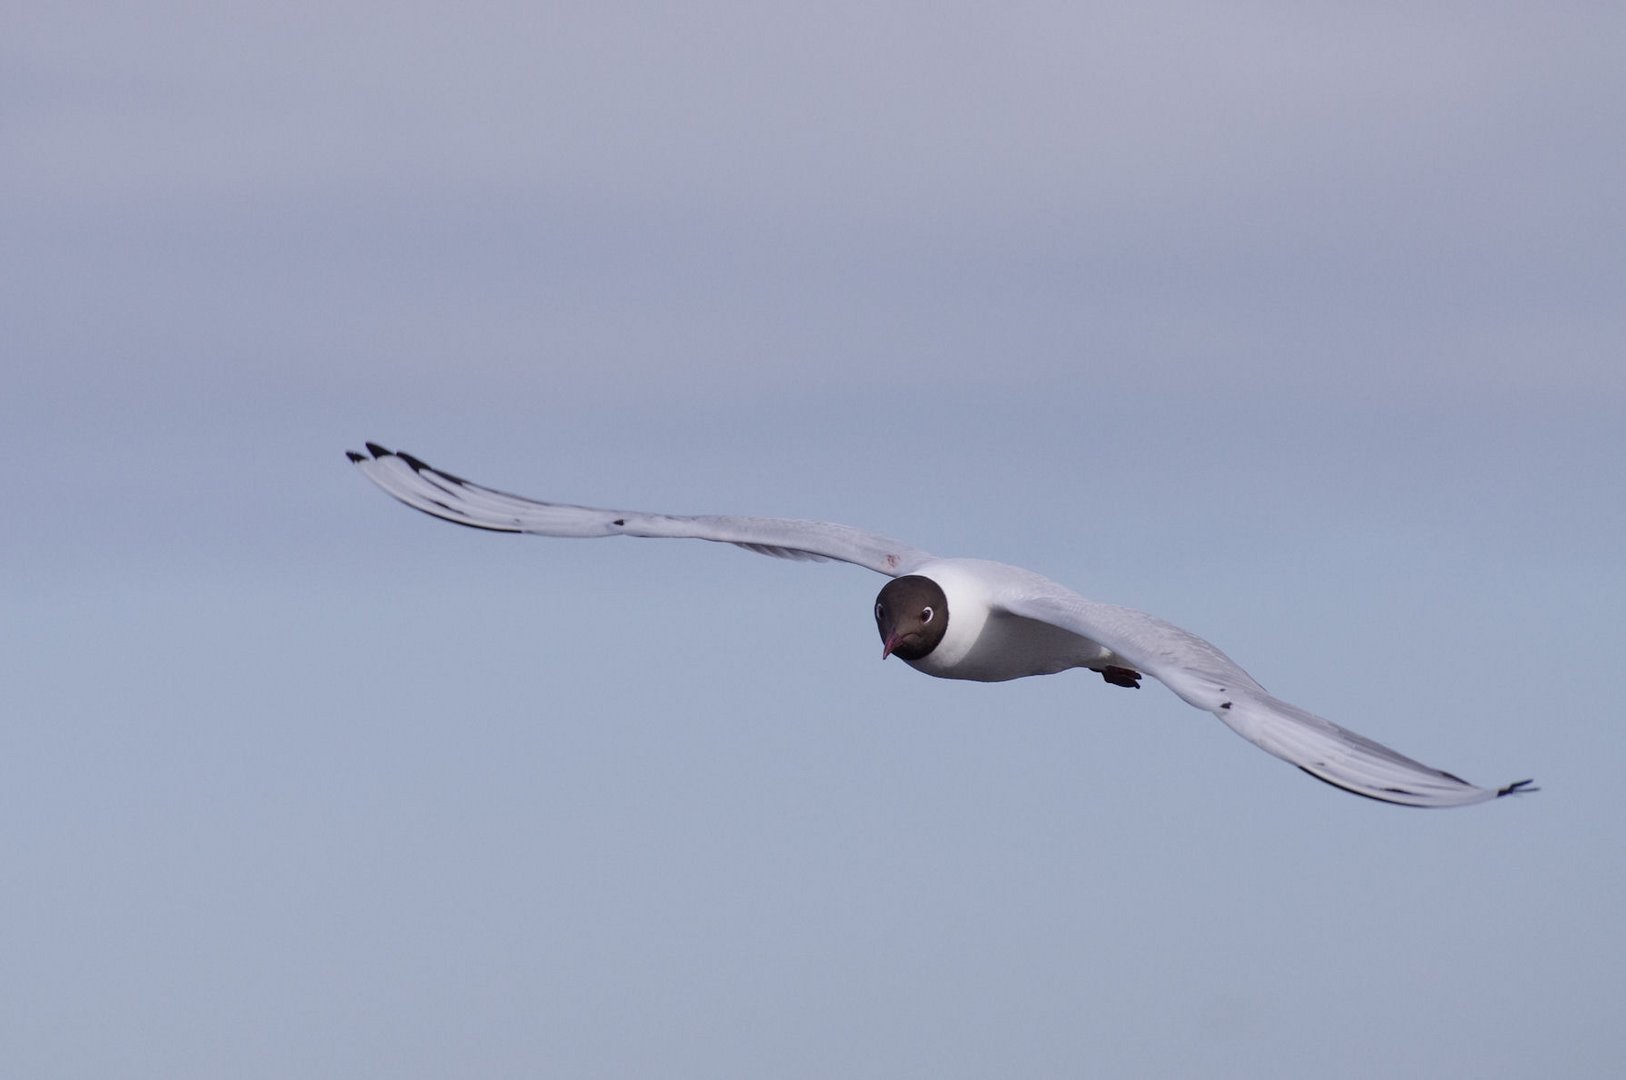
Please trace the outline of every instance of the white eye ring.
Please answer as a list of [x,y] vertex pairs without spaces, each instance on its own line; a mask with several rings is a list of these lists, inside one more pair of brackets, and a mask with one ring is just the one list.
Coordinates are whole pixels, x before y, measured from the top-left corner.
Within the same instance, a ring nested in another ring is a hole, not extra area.
[[879,621],[884,618],[884,607],[878,602],[875,607],[875,618]]
[[922,623],[930,623],[934,614],[933,608],[927,605],[922,612]]

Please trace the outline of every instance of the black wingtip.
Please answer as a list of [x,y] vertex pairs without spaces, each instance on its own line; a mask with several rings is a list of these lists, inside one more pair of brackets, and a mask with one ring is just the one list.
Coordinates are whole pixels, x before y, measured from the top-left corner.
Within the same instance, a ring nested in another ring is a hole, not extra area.
[[369,441],[364,444],[366,448],[372,455],[375,459],[390,456],[392,451],[374,442]]
[[393,454],[416,472],[422,472],[430,467],[420,459],[404,451],[398,451]]
[[370,460],[367,455],[352,451],[347,449],[346,454],[349,461],[353,463],[361,463]]
[[1515,794],[1526,794],[1540,791],[1537,787],[1529,786],[1534,783],[1534,779],[1526,779],[1509,784],[1496,792],[1497,797]]

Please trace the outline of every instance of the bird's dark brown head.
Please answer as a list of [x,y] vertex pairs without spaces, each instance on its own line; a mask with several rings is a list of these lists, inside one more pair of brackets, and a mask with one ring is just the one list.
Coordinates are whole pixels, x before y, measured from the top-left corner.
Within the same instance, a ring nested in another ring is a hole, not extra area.
[[883,658],[895,654],[907,661],[920,659],[931,653],[944,637],[948,623],[949,613],[945,593],[935,581],[921,575],[907,575],[891,580],[878,594],[875,609],[877,627],[883,642]]

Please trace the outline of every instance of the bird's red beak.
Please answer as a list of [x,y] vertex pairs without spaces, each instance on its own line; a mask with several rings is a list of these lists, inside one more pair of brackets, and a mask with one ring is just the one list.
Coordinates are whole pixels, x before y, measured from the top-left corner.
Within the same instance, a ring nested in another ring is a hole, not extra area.
[[900,636],[894,632],[886,638],[883,644],[883,650],[882,657],[883,661],[892,654],[895,649],[901,642]]

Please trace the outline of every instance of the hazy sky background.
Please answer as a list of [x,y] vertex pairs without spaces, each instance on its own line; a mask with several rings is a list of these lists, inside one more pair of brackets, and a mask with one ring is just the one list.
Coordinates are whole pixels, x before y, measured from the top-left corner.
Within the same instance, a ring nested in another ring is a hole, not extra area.
[[[676,1077],[1615,1076],[1626,1055],[1626,806],[1620,693],[1626,503],[1626,14],[1609,5],[999,4],[55,4],[19,2],[0,15],[0,443],[7,510],[0,522],[0,1064],[15,1077]],[[500,488],[601,505],[842,519],[928,548],[1031,565],[1092,596],[1148,609],[1212,638],[1277,694],[1484,785],[1536,776],[1541,794],[1455,811],[1411,811],[1339,794],[1260,752],[1157,686],[1132,694],[1080,673],[989,687],[932,680],[879,657],[869,606],[883,579],[852,567],[791,564],[705,544],[520,540],[435,523],[381,497],[341,456],[372,438]]]

